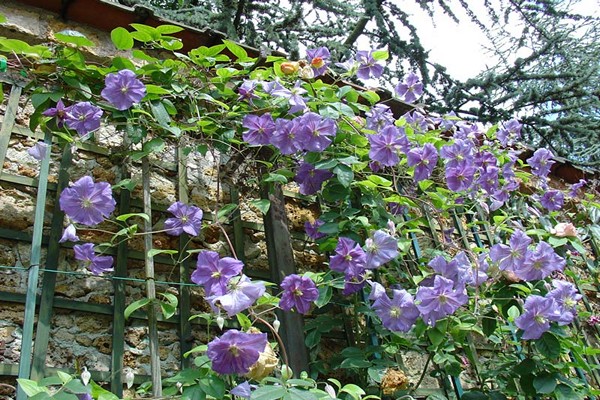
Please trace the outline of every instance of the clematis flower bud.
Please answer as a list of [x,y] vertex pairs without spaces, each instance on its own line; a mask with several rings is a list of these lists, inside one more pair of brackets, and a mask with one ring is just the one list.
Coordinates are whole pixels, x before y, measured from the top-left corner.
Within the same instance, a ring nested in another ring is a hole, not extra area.
[[86,386],[87,386],[91,378],[91,374],[90,373],[87,369],[88,368],[84,366],[80,378],[81,376],[81,380],[85,387]]
[[571,223],[559,223],[552,229],[551,233],[558,237],[576,237],[577,235],[577,230],[575,226]]
[[129,389],[133,386],[135,376],[133,372],[133,370],[129,369],[125,376],[125,380],[124,380],[128,390]]
[[299,70],[299,76],[304,79],[311,79],[315,77],[314,71],[311,67],[307,66],[305,66]]
[[216,319],[217,326],[218,326],[220,330],[222,330],[224,325],[225,320],[224,319],[220,314]]
[[295,73],[299,70],[299,64],[296,62],[284,62],[280,64],[280,68],[283,74],[286,75],[291,75]]
[[281,324],[279,320],[277,319],[276,318],[274,322],[273,323],[273,327],[276,334],[277,332],[278,334],[279,330]]

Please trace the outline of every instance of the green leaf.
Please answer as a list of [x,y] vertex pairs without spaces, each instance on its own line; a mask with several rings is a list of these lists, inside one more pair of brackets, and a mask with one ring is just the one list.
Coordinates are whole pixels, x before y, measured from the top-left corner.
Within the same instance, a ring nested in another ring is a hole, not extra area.
[[461,396],[461,400],[488,400],[488,396],[484,393],[479,391],[467,391]]
[[[146,84],[146,92],[149,94],[155,94],[159,95],[164,94],[171,94],[171,92],[163,87],[151,84]],[[156,103],[156,105],[161,104],[160,102],[155,102],[151,103],[154,105]]]
[[257,389],[251,393],[250,400],[275,400],[279,399],[283,397],[287,394],[287,388],[280,386],[262,386]]
[[83,383],[78,379],[73,379],[65,385],[65,389],[73,393],[78,394],[88,393],[89,392],[89,388],[83,385]]
[[556,395],[556,400],[571,400],[582,399],[585,397],[584,396],[577,394],[570,386],[563,384],[559,384],[554,392],[555,397]]
[[249,318],[245,315],[241,313],[239,313],[235,315],[242,329],[245,330],[249,329],[252,325],[252,323]]
[[268,211],[270,208],[270,201],[267,199],[262,199],[258,200],[251,200],[250,203],[251,204],[256,207],[261,211],[261,213],[266,215]]
[[430,395],[425,399],[428,400],[448,400],[447,397],[444,396],[440,394],[436,393]]
[[541,374],[535,377],[533,381],[533,385],[535,389],[538,394],[547,394],[551,393],[556,389],[557,383],[556,377],[554,374],[544,373],[546,374]]
[[288,182],[288,181],[287,177],[281,174],[273,173],[269,173],[267,177],[262,180],[265,182],[273,182],[280,183],[284,184]]
[[561,347],[560,342],[556,336],[549,332],[545,332],[539,340],[538,338],[535,342],[536,347],[541,354],[547,358],[552,359],[558,358],[561,352]]
[[370,181],[379,186],[387,187],[391,187],[393,183],[389,180],[380,176],[376,175],[370,175],[366,178]]
[[72,380],[73,380],[73,376],[72,376],[69,374],[62,371],[57,371],[57,375],[61,381],[63,385]]
[[147,298],[146,298],[135,301],[131,304],[125,309],[124,314],[125,318],[128,319],[131,314],[135,311],[143,307],[144,307],[152,302],[152,300]]
[[99,393],[98,400],[119,400],[118,396],[115,395],[109,392],[105,392],[100,394]]
[[488,337],[493,334],[497,326],[496,313],[492,312],[486,314],[482,320],[482,328],[484,335]]
[[111,39],[113,43],[118,50],[128,50],[134,47],[134,41],[129,31],[122,27],[117,27],[111,31]]
[[39,387],[38,383],[32,380],[20,378],[17,381],[20,388],[30,397],[43,392],[49,393],[46,387]]
[[156,30],[162,34],[171,34],[180,32],[184,30],[185,29],[179,26],[171,25],[165,24],[167,25],[161,25],[157,27],[156,26]]
[[291,388],[288,393],[284,396],[284,400],[317,400],[317,397],[312,393],[308,391],[295,388]]
[[159,302],[160,307],[163,315],[165,319],[168,319],[175,315],[177,311],[177,307],[172,305],[173,304],[163,302]]
[[352,358],[346,358],[341,362],[340,367],[341,368],[367,368],[372,366],[373,365],[370,361],[362,359]]
[[354,178],[354,174],[352,170],[349,166],[342,164],[338,164],[333,170],[337,177],[339,182],[345,187],[349,187],[352,182]]
[[217,220],[220,222],[226,222],[230,214],[239,206],[235,205],[237,204],[229,203],[220,208],[217,214]]
[[358,386],[354,384],[345,384],[340,390],[340,392],[344,392],[349,394],[351,396],[356,400],[359,400],[362,396],[366,394],[364,390]]
[[315,305],[319,308],[323,307],[324,306],[329,303],[332,297],[333,293],[332,287],[330,286],[323,286],[318,289],[319,291],[319,296],[315,302]]
[[223,42],[231,53],[236,56],[238,60],[244,60],[248,58],[248,55],[246,50],[235,42],[227,40],[223,40]]
[[5,16],[6,15],[0,14],[0,24],[3,23],[5,23],[7,20]]
[[84,46],[93,47],[95,46],[94,42],[90,41],[86,36],[81,33],[77,31],[68,29],[54,34],[55,38],[65,43],[75,44],[77,46]]
[[386,60],[389,56],[389,55],[388,51],[384,50],[377,50],[379,51],[374,51],[372,54],[373,59],[378,60]]
[[133,179],[131,179],[127,178],[120,181],[111,187],[114,189],[119,188],[121,188],[126,189],[130,191],[133,191],[137,184]]
[[148,253],[148,257],[155,257],[156,255],[163,254],[167,254],[171,255],[178,254],[178,252],[177,250],[167,249],[151,249]]
[[202,400],[206,399],[206,395],[199,385],[195,385],[191,386],[185,387],[183,393],[181,397],[182,400]]
[[216,399],[223,399],[225,395],[225,383],[220,377],[214,376],[207,377],[209,378],[199,380],[199,384],[203,391],[208,395]]
[[116,217],[116,220],[121,221],[126,221],[130,218],[134,217],[138,217],[142,218],[148,222],[150,222],[150,218],[147,214],[143,213],[129,213],[127,214],[123,214]]

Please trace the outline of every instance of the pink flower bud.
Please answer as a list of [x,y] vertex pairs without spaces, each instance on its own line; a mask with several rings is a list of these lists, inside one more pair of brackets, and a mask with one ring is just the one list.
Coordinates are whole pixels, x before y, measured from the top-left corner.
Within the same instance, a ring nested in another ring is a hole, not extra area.
[[553,234],[558,237],[576,237],[577,235],[577,230],[575,226],[571,223],[558,223],[551,232]]

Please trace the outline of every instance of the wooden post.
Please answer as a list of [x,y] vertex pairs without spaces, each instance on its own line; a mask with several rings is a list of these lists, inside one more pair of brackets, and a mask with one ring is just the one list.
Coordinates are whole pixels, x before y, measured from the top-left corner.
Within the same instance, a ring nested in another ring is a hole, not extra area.
[[156,312],[156,306],[155,302],[156,296],[154,269],[154,261],[153,257],[150,253],[153,247],[151,231],[152,231],[152,215],[150,185],[150,169],[148,157],[143,157],[142,162],[143,190],[143,209],[145,214],[149,217],[144,224],[145,269],[147,298],[151,300],[147,307],[149,335],[149,345],[151,365],[151,370],[152,392],[154,397],[162,397],[161,373]]
[[[270,207],[268,213],[263,217],[264,222],[271,279],[278,286],[285,277],[296,272],[285,207],[283,192],[279,184],[263,186],[263,198],[270,200]],[[293,312],[279,312],[278,317],[281,322],[281,328],[280,333],[289,358],[289,363],[296,377],[302,371],[307,371],[309,359],[305,343],[303,315]]]

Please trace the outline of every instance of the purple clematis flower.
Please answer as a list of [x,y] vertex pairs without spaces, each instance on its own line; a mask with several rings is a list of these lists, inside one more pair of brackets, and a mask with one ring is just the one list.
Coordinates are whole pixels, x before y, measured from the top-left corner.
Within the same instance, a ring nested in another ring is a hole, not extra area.
[[97,256],[94,252],[94,245],[91,243],[86,243],[82,245],[76,245],[73,247],[75,255],[75,259],[79,260],[84,262],[84,266],[89,269],[95,275],[100,275],[106,272],[114,271],[112,267],[113,261],[113,257],[109,256]]
[[315,301],[319,296],[319,292],[314,282],[309,278],[293,274],[285,277],[280,285],[282,289],[284,289],[279,305],[282,310],[288,311],[294,308],[301,314],[306,314],[310,309],[311,302]]
[[437,150],[431,143],[427,143],[421,148],[412,148],[407,154],[407,162],[409,166],[415,166],[413,179],[417,182],[428,179],[436,165],[438,158]]
[[37,160],[40,161],[44,160],[47,156],[48,154],[48,150],[50,146],[46,143],[42,141],[38,141],[34,146],[27,150],[27,153]]
[[499,244],[492,246],[490,253],[490,258],[493,262],[498,263],[501,270],[515,271],[520,268],[523,263],[527,262],[530,254],[528,247],[532,240],[522,230],[517,230],[510,236],[509,245]]
[[543,207],[550,211],[555,211],[559,210],[563,207],[564,201],[564,196],[562,192],[558,190],[546,190],[540,199],[540,202]]
[[378,230],[373,233],[372,237],[368,238],[365,242],[366,262],[365,268],[370,269],[378,268],[380,266],[396,258],[399,254],[397,240],[392,236],[382,230]]
[[560,316],[560,310],[555,300],[551,298],[546,298],[536,295],[531,295],[527,297],[524,306],[524,313],[515,319],[515,326],[524,331],[521,339],[539,339],[543,333],[549,330],[550,326],[550,321],[557,320]]
[[440,150],[440,154],[442,158],[446,160],[446,166],[449,168],[453,168],[466,163],[472,163],[474,159],[474,154],[473,145],[470,141],[466,140],[456,139],[453,144],[444,146]]
[[177,201],[170,206],[167,210],[175,216],[167,219],[164,225],[168,235],[179,236],[184,232],[193,236],[198,236],[200,232],[201,228],[203,213],[200,208]]
[[556,161],[552,160],[553,156],[552,152],[544,148],[540,148],[535,151],[532,157],[531,157],[526,160],[528,164],[531,168],[533,174],[539,177],[543,178],[547,177],[550,172],[551,167]]
[[367,128],[373,130],[378,131],[386,126],[394,124],[395,119],[391,110],[387,105],[383,104],[375,104],[366,114],[366,124]]
[[324,118],[313,112],[309,112],[298,118],[298,123],[300,127],[298,134],[298,141],[302,144],[302,148],[308,151],[317,152],[321,152],[327,148],[331,143],[332,139],[335,135],[337,130],[337,126],[334,120],[329,118]]
[[418,308],[415,306],[413,297],[404,289],[398,290],[393,290],[393,299],[390,299],[381,286],[381,289],[375,289],[375,301],[372,307],[381,320],[384,327],[392,331],[408,332],[414,324],[420,314]]
[[103,114],[103,109],[93,105],[89,102],[80,102],[69,107],[69,111],[66,113],[65,122],[68,128],[73,129],[81,136],[85,136],[91,132],[97,130],[100,126],[100,120]]
[[56,107],[48,109],[42,113],[45,116],[52,117],[56,117],[56,126],[61,129],[64,125],[67,116],[68,111],[69,113],[71,107],[65,107],[63,103],[62,98],[57,102]]
[[352,275],[358,275],[364,271],[366,263],[366,254],[362,248],[355,242],[352,239],[344,237],[340,237],[337,245],[335,251],[336,254],[331,257],[329,267],[334,271],[341,272]]
[[306,221],[304,225],[306,234],[310,239],[316,240],[320,239],[326,236],[327,235],[318,231],[318,230],[320,226],[324,225],[324,222],[318,219],[311,223],[310,221]]
[[544,279],[550,275],[553,271],[562,271],[567,263],[563,258],[556,254],[554,250],[547,242],[540,241],[536,247],[535,251],[529,253],[529,257],[518,265],[514,270],[515,275],[521,279],[527,281]]
[[408,75],[403,82],[401,82],[395,87],[395,91],[398,96],[404,101],[408,103],[412,103],[419,97],[423,94],[423,85],[418,76],[412,72],[408,74]]
[[77,181],[71,186],[63,190],[59,199],[60,208],[74,222],[90,226],[96,225],[100,223],[114,211],[116,203],[112,196],[111,186],[106,182],[100,182],[94,183],[93,179],[89,176],[84,176]]
[[260,116],[249,114],[243,117],[242,126],[246,129],[243,134],[243,140],[252,145],[266,145],[270,143],[275,130],[275,123],[270,113],[266,113]]
[[341,293],[345,296],[348,296],[352,294],[356,293],[363,289],[367,282],[365,276],[366,270],[362,270],[355,273],[345,273],[344,287]]
[[302,146],[298,138],[300,132],[301,126],[298,124],[297,119],[291,120],[280,118],[275,121],[275,131],[271,139],[271,143],[283,154],[288,155],[295,153],[300,150]]
[[578,191],[587,184],[587,181],[583,179],[580,179],[579,182],[576,183],[571,185],[569,193],[570,198],[571,197],[578,197]]
[[449,263],[443,256],[437,256],[427,264],[436,272],[446,278],[450,279],[455,283],[455,287],[463,287],[467,284],[475,284],[475,279],[473,273],[473,269],[464,251],[460,251]]
[[577,313],[576,308],[577,302],[582,299],[582,295],[578,293],[577,288],[572,283],[561,280],[553,280],[552,284],[555,288],[544,297],[554,299],[558,305],[560,311],[559,316],[555,321],[560,325],[568,325],[573,321]]
[[238,95],[239,93],[238,101],[247,100],[252,105],[252,99],[260,97],[254,93],[258,85],[258,81],[254,80],[245,80],[238,89]]
[[244,398],[249,399],[250,399],[252,390],[252,386],[250,385],[248,381],[245,381],[240,384],[239,384],[230,390],[230,394],[233,395]]
[[261,352],[263,352],[267,343],[267,335],[264,333],[246,333],[235,330],[229,330],[219,337],[209,342],[206,354],[212,362],[212,369],[216,372],[222,374],[244,374],[248,372],[251,366],[257,362]]
[[307,93],[307,90],[302,87],[303,82],[299,80],[295,84],[291,91],[279,84],[273,85],[273,89],[269,93],[274,97],[280,97],[288,99],[288,102],[291,107],[288,113],[293,114],[297,112],[307,110],[306,101],[302,96],[302,95]]
[[211,304],[212,308],[216,311],[220,308],[224,309],[229,317],[231,317],[253,305],[259,297],[263,295],[265,291],[265,286],[263,282],[252,282],[246,275],[242,275],[237,279],[233,278],[229,281],[227,294],[210,296],[205,299]]
[[77,235],[75,226],[72,223],[65,228],[62,236],[60,240],[59,239],[59,243],[63,243],[69,241],[76,242],[80,240],[78,236]]
[[316,193],[321,190],[322,183],[334,176],[329,170],[316,169],[312,164],[303,161],[296,173],[295,181],[299,184],[299,193],[306,195],[311,195]]
[[445,317],[454,313],[457,309],[469,300],[464,287],[455,288],[452,280],[437,275],[434,279],[433,287],[421,286],[416,294],[417,306],[424,321],[430,326],[434,326],[437,321]]
[[386,166],[396,166],[399,162],[398,150],[408,151],[410,145],[404,132],[392,125],[387,125],[379,133],[367,136],[371,147],[369,153],[370,159],[377,162],[381,165]]
[[330,53],[328,49],[324,47],[320,47],[315,49],[307,49],[307,60],[314,73],[314,77],[316,77],[325,74],[325,73],[330,62]]
[[475,168],[473,164],[469,163],[464,163],[452,168],[447,167],[445,171],[446,180],[448,188],[453,191],[456,192],[464,191],[470,188],[473,182],[475,173]]
[[355,58],[359,65],[358,67],[357,76],[362,79],[378,78],[382,75],[383,71],[383,65],[379,64],[373,57],[373,50],[365,51],[366,50],[357,51]]
[[503,146],[507,146],[514,140],[520,138],[521,133],[522,125],[517,119],[512,119],[502,124],[501,128],[496,133],[497,138]]
[[115,73],[108,74],[105,78],[105,86],[100,95],[119,110],[125,110],[130,108],[133,104],[141,101],[146,94],[146,86],[139,80],[134,72],[125,68]]
[[220,258],[219,254],[213,251],[203,251],[198,256],[197,265],[196,269],[191,276],[191,281],[199,285],[203,285],[207,296],[220,296],[227,293],[227,286],[231,278],[239,274],[243,268],[243,263],[236,259],[229,257]]

